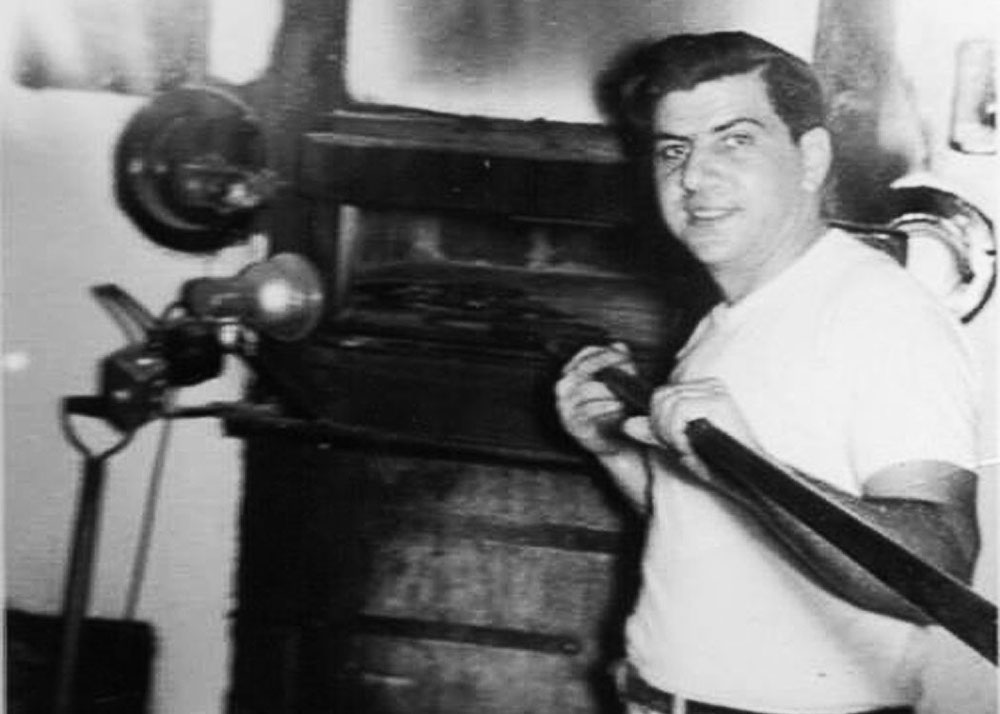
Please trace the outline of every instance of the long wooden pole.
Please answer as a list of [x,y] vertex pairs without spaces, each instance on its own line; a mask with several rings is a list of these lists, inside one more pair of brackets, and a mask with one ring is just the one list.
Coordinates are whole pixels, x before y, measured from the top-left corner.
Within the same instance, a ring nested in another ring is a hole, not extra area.
[[[860,565],[986,659],[997,665],[997,607],[959,581],[879,531],[814,486],[785,472],[704,419],[695,419],[686,426],[686,434],[696,454],[717,476],[776,504]],[[648,408],[651,387],[642,380],[615,368],[606,368],[595,375],[630,407],[641,414]]]

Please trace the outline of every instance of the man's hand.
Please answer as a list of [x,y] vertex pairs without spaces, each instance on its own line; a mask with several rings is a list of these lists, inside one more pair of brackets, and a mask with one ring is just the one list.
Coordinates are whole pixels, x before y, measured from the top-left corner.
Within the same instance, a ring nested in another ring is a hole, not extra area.
[[720,379],[700,379],[687,382],[666,385],[655,390],[652,396],[648,415],[628,419],[623,426],[623,432],[637,441],[673,451],[687,467],[697,475],[707,480],[711,480],[708,470],[693,452],[685,432],[688,422],[700,418],[705,418],[743,444],[759,452],[760,447],[739,408]]
[[620,426],[624,416],[624,405],[606,386],[593,377],[596,372],[607,367],[615,367],[631,374],[637,373],[628,346],[619,342],[606,347],[590,346],[580,351],[564,366],[562,376],[555,386],[557,410],[564,428],[583,448],[597,456],[612,456],[634,448],[629,439],[622,434]]

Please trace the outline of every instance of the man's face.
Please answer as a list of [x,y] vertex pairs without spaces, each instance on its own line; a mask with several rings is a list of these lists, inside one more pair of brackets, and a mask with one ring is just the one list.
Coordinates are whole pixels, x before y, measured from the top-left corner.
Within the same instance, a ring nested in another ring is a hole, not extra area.
[[813,197],[818,187],[806,167],[805,153],[772,107],[763,81],[756,72],[705,82],[688,91],[673,91],[660,100],[654,114],[653,165],[661,213],[672,232],[711,271],[759,271],[798,239],[817,207]]

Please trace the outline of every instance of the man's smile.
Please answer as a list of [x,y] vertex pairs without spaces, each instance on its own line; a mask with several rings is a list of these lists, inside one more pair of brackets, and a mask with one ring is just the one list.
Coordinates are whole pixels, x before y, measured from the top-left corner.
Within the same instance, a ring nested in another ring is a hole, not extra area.
[[689,206],[685,210],[689,223],[694,224],[710,224],[730,217],[736,214],[739,209],[731,206]]

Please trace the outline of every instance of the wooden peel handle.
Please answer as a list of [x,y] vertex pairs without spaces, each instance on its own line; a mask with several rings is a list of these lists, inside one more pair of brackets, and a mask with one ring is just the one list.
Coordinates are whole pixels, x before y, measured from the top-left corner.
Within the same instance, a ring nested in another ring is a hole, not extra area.
[[[687,425],[686,434],[694,451],[716,476],[778,506],[830,543],[993,664],[997,665],[997,607],[964,584],[885,535],[807,482],[790,475],[706,420],[697,418]],[[647,412],[652,386],[641,379],[614,367],[599,370],[594,376],[625,403],[629,413],[640,414]]]

